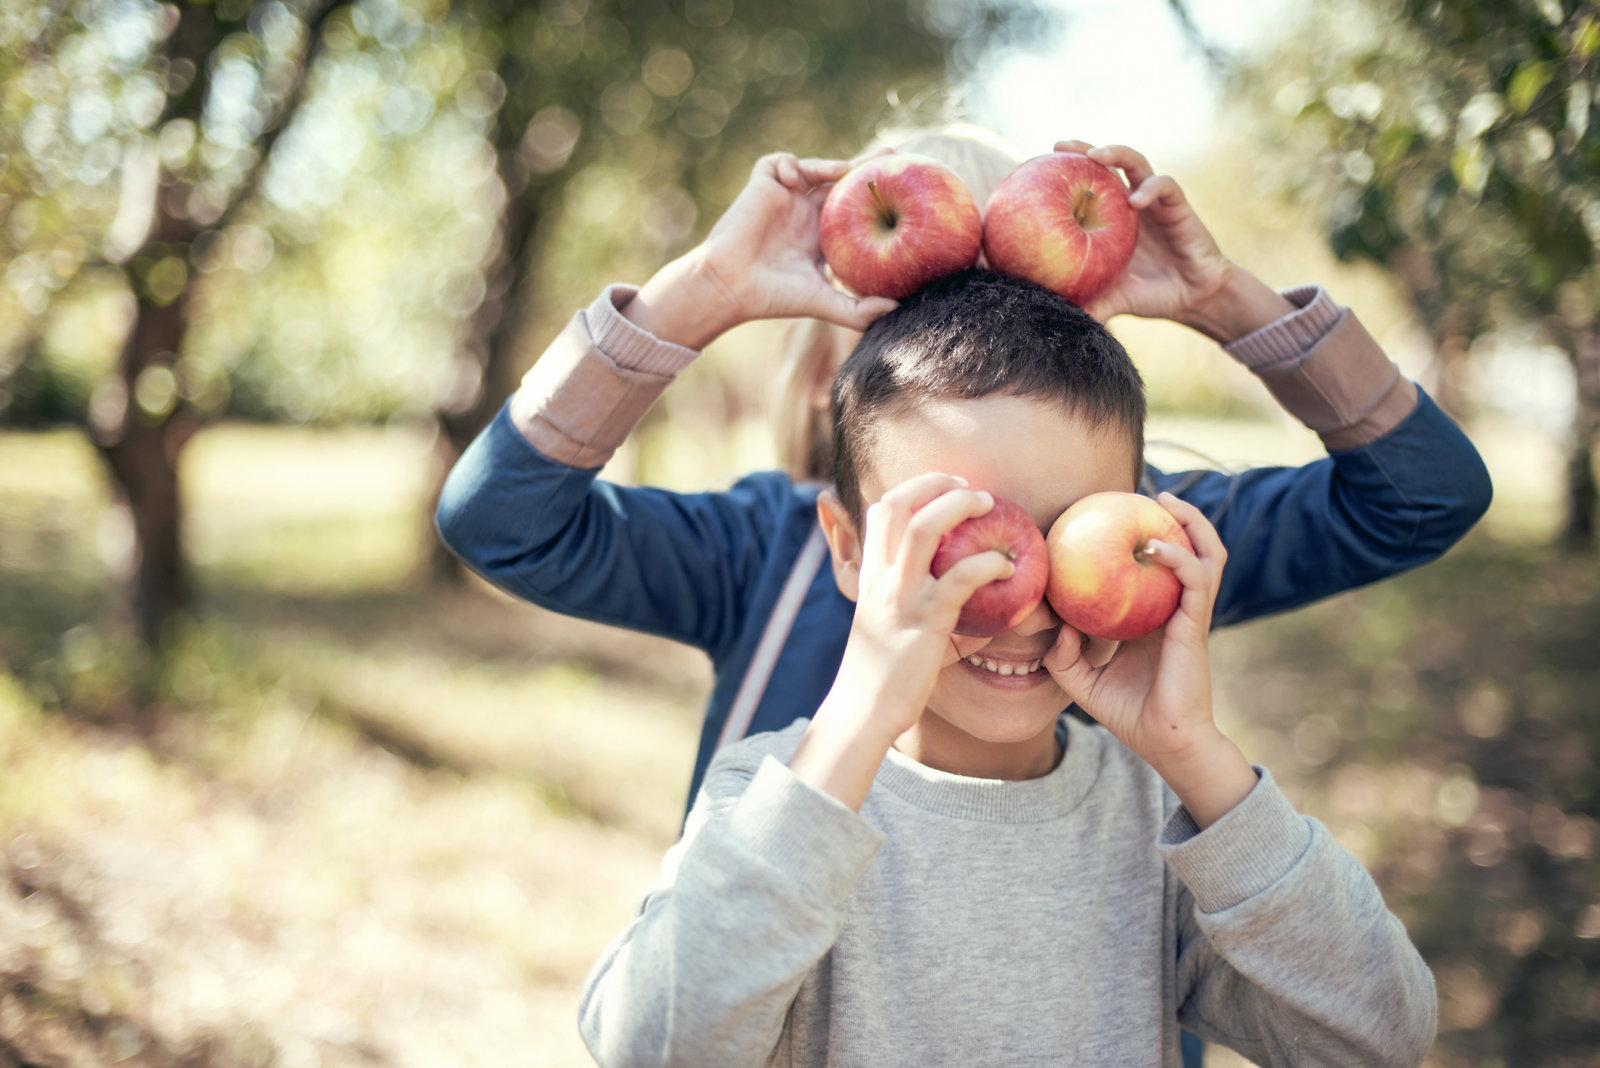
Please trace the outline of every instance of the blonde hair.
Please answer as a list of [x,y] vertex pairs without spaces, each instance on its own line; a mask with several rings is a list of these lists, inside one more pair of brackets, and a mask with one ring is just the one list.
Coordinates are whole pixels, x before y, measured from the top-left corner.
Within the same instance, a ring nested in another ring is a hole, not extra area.
[[[797,480],[826,480],[830,477],[832,438],[826,408],[819,410],[812,399],[818,389],[826,385],[837,368],[836,333],[829,323],[813,319],[792,320],[782,338],[783,359],[777,382],[777,400],[772,408],[778,457],[787,472]],[[928,126],[895,126],[880,131],[863,153],[885,149],[927,156],[947,165],[959,175],[981,208],[997,184],[1021,161],[1018,153],[995,133],[970,123],[957,122]]]

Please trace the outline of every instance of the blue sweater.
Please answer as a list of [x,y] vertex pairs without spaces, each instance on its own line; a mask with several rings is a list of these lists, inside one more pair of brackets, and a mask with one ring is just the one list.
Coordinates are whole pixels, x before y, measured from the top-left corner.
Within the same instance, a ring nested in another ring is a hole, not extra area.
[[[503,410],[456,464],[444,487],[437,518],[444,540],[471,567],[507,592],[554,611],[667,637],[699,647],[711,657],[716,675],[688,797],[694,797],[769,615],[804,543],[816,525],[816,484],[797,484],[780,471],[752,474],[725,491],[692,493],[617,486],[597,479],[598,470],[568,466],[537,452]],[[1420,392],[1416,406],[1398,425],[1375,441],[1299,467],[1265,467],[1234,475],[1206,472],[1167,473],[1147,467],[1145,491],[1171,490],[1205,512],[1230,553],[1214,613],[1215,626],[1230,624],[1303,605],[1430,561],[1455,543],[1486,510],[1491,490],[1487,472],[1469,439],[1428,397]],[[775,731],[813,713],[830,687],[841,659],[853,611],[825,564],[813,578],[748,730]]]

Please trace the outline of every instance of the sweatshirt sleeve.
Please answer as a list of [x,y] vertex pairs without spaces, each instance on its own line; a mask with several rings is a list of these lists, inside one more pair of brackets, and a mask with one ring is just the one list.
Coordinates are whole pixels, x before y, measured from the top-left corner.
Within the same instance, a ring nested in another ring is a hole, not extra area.
[[677,1065],[710,1068],[765,1064],[778,1044],[790,1006],[807,976],[837,940],[845,919],[847,897],[882,845],[883,835],[854,812],[796,779],[786,766],[770,756],[754,766],[742,752],[730,761],[725,750],[710,770],[680,840],[666,856],[659,879],[642,902],[636,918],[606,950],[589,975],[580,997],[580,1030],[591,1053],[599,1065]]
[[1393,575],[1436,558],[1462,537],[1487,510],[1492,490],[1486,466],[1467,436],[1423,391],[1405,379],[1349,310],[1340,308],[1317,286],[1284,291],[1300,310],[1228,346],[1229,351],[1253,370],[1284,407],[1321,436],[1330,456],[1298,467],[1258,467],[1236,474],[1208,471],[1167,473],[1148,468],[1146,490],[1170,491],[1200,508],[1217,528],[1231,558],[1214,608],[1214,625],[1225,625],[1292,608]]
[[1420,1065],[1430,1047],[1437,1026],[1437,1001],[1431,973],[1362,865],[1334,841],[1323,824],[1295,812],[1263,768],[1259,783],[1241,804],[1202,833],[1181,806],[1169,818],[1157,847],[1185,889],[1179,894],[1178,983],[1180,1022],[1207,1040],[1224,1044],[1262,1065],[1353,1064],[1376,1067]]
[[655,340],[622,318],[614,304],[629,292],[613,286],[589,309],[578,313],[529,373],[523,385],[458,460],[445,482],[435,517],[442,539],[468,566],[513,595],[558,612],[674,638],[719,656],[738,639],[758,577],[792,496],[792,485],[775,472],[749,476],[726,492],[682,494],[646,487],[623,487],[598,479],[599,469],[670,380],[672,369],[694,353]]

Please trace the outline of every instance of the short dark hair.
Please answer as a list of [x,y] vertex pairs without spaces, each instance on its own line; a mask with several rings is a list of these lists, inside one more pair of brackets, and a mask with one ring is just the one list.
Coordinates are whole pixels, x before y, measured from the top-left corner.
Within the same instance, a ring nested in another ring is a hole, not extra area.
[[1146,407],[1142,379],[1123,346],[1101,324],[1076,304],[1036,284],[975,267],[937,280],[907,299],[871,325],[835,377],[829,401],[834,433],[833,478],[835,488],[850,515],[859,523],[862,512],[860,473],[879,421],[925,398],[978,398],[996,393],[1053,400],[1097,429],[1126,431],[1132,443],[1135,483],[1143,472],[1143,435]]

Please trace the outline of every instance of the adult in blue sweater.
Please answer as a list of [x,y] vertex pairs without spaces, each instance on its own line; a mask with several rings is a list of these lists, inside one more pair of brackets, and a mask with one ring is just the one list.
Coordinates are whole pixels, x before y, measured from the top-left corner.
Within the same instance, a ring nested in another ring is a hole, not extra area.
[[[719,745],[754,731],[778,730],[816,710],[837,673],[855,608],[837,589],[817,523],[817,499],[826,486],[781,471],[756,472],[724,491],[686,494],[599,481],[600,469],[658,395],[707,343],[738,323],[761,318],[809,317],[858,332],[893,305],[879,298],[854,298],[829,284],[817,245],[817,215],[828,188],[849,164],[774,153],[758,161],[747,186],[701,245],[659,270],[643,287],[610,286],[555,339],[496,418],[459,460],[441,495],[437,523],[446,542],[471,568],[514,595],[555,611],[668,637],[706,650],[716,671],[689,797]],[[1214,624],[1232,623],[1291,608],[1427,563],[1459,539],[1487,508],[1491,483],[1475,449],[1456,425],[1388,359],[1353,314],[1316,285],[1276,291],[1223,255],[1176,183],[1127,147],[1103,147],[1090,154],[1125,173],[1140,220],[1139,244],[1127,273],[1088,307],[1102,321],[1118,313],[1170,319],[1199,330],[1252,370],[1284,407],[1321,436],[1329,456],[1299,467],[1263,467],[1236,474],[1145,470],[1144,492],[1170,490],[1205,513],[1227,547],[1230,563],[1215,600]],[[1101,664],[1113,650],[1102,642],[1087,655]]]

